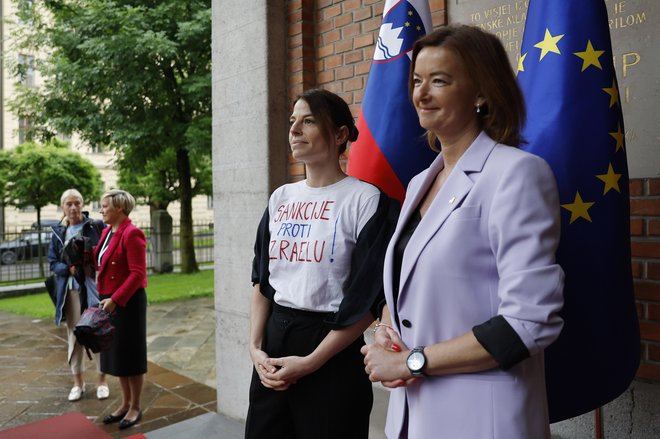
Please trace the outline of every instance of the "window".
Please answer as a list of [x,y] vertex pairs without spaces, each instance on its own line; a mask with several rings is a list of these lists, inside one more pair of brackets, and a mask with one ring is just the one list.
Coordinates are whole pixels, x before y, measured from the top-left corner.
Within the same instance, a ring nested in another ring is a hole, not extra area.
[[93,153],[101,153],[103,152],[103,148],[102,147],[99,143],[95,143],[90,145],[89,146],[90,152]]
[[18,54],[18,70],[19,80],[22,85],[30,87],[35,87],[35,79],[34,56]]
[[20,144],[31,141],[32,139],[32,126],[31,119],[28,117],[21,116],[23,117],[19,117],[18,142]]
[[34,6],[34,2],[31,0],[17,0],[17,11],[18,21],[20,25],[27,25],[31,26],[33,24]]
[[58,139],[63,141],[67,142],[71,140],[71,135],[69,134],[62,133],[58,132],[56,136]]

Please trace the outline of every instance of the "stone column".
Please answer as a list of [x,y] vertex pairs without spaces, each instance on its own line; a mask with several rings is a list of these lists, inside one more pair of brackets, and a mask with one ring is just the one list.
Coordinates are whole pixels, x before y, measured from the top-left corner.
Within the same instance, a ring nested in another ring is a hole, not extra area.
[[233,418],[244,419],[247,411],[249,383],[252,367],[247,346],[249,330],[249,302],[252,286],[250,280],[254,241],[257,226],[272,190],[286,181],[288,116],[289,112],[286,89],[286,2],[282,0],[246,0],[242,1],[214,0],[212,47],[213,77],[213,194],[214,198],[216,346],[218,411]]
[[151,248],[152,256],[151,261],[152,269],[157,273],[167,273],[172,272],[174,267],[173,260],[173,239],[172,235],[173,227],[173,221],[171,215],[165,210],[160,209],[152,212],[151,217],[152,233],[151,238]]

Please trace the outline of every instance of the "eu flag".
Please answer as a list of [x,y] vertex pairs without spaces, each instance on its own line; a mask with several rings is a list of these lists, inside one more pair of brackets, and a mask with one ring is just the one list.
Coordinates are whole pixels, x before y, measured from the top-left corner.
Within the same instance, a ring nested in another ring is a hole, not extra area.
[[566,272],[564,317],[565,326],[559,338],[546,352],[546,376],[551,422],[556,422],[588,412],[614,399],[627,389],[638,369],[640,354],[639,327],[634,299],[631,269],[628,178],[624,129],[619,92],[614,68],[606,5],[603,0],[558,1],[554,0],[530,0],[517,76],[527,102],[528,118],[524,133],[527,150],[544,158],[554,170],[559,189],[562,219],[561,239],[557,255],[558,262]]
[[376,185],[391,197],[402,201],[408,183],[412,177],[429,166],[436,155],[428,148],[424,135],[425,131],[419,124],[418,118],[408,96],[408,78],[410,66],[410,52],[415,41],[433,29],[428,0],[387,0],[384,7],[383,18],[357,124],[359,132],[358,140],[351,145],[348,162],[348,174]]

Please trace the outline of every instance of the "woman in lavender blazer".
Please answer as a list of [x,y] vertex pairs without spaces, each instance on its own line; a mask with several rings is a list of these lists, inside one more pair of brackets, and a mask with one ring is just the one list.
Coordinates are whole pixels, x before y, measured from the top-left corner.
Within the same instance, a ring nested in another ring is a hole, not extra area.
[[387,251],[384,272],[386,304],[376,331],[376,342],[362,348],[369,378],[392,388],[386,426],[387,438],[541,439],[550,437],[545,388],[543,350],[555,340],[564,324],[558,313],[563,303],[563,274],[554,257],[559,237],[559,201],[554,177],[545,160],[515,148],[523,142],[520,131],[525,119],[524,102],[504,50],[496,37],[472,26],[451,26],[437,30],[417,42],[413,49],[410,83],[411,95],[422,126],[428,130],[431,145],[441,144],[441,152],[432,165],[411,181],[396,230]]

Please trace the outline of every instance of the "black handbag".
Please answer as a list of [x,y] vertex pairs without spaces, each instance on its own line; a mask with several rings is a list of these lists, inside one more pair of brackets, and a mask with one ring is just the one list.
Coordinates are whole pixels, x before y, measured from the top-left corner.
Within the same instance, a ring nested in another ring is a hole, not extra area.
[[111,346],[115,330],[111,316],[101,307],[96,306],[85,309],[74,329],[74,333],[79,344],[85,347],[88,356],[91,360],[90,350],[95,353],[108,350]]
[[56,275],[55,273],[51,273],[44,281],[46,289],[52,302],[55,307],[57,302],[56,289]]

